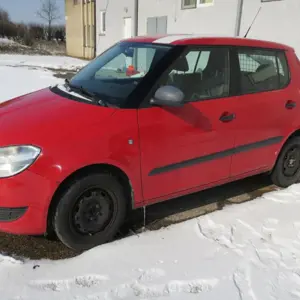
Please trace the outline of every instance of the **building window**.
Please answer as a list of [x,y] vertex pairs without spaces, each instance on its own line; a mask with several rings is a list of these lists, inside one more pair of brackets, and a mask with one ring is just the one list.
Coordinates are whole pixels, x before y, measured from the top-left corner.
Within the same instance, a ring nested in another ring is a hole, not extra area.
[[100,30],[101,34],[105,34],[106,32],[106,13],[105,11],[101,11],[100,14]]
[[94,48],[95,46],[95,25],[91,25],[91,47]]
[[185,9],[196,8],[197,4],[197,1],[199,0],[182,0],[182,9]]
[[214,4],[214,0],[182,0],[182,9],[188,9],[193,8],[206,6],[210,6]]
[[86,46],[88,47],[92,46],[90,44],[91,37],[90,30],[91,26],[89,25],[87,25],[87,39]]
[[79,4],[79,0],[73,0],[73,5],[75,5]]
[[84,47],[87,47],[87,25],[84,25],[83,32]]
[[198,6],[211,5],[215,4],[214,3],[214,0],[198,0]]

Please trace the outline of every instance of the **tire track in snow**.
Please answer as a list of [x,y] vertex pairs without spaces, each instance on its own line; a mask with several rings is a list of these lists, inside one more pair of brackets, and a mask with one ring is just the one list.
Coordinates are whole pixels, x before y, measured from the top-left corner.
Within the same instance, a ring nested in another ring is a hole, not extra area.
[[291,204],[295,205],[296,204],[300,204],[300,188],[295,185],[293,185],[283,190],[279,190],[270,192],[263,195],[261,196],[266,200],[267,200],[275,202],[282,204]]
[[206,222],[205,226],[201,220],[197,223],[197,227],[196,229],[200,235],[206,239],[216,243],[226,249],[229,249],[233,251],[238,255],[243,255],[243,252],[238,248],[242,248],[245,246],[242,244],[237,244],[235,241],[235,237],[234,237],[236,230],[236,226],[232,225],[228,228],[221,224],[217,224],[214,222],[208,217],[205,218]]
[[58,280],[34,280],[29,283],[29,286],[36,289],[47,291],[59,291],[59,292],[63,291],[68,290],[73,286],[81,288],[88,288],[97,286],[110,279],[108,277],[103,275],[92,274],[90,275],[78,276],[74,278],[70,279]]
[[[278,219],[272,218],[267,218],[258,224],[261,227],[255,227],[244,220],[238,219],[228,224],[216,224],[209,216],[199,219],[196,227],[198,236],[206,239],[217,244],[227,250],[232,250],[242,258],[241,263],[232,274],[232,280],[239,296],[239,300],[256,300],[260,298],[256,295],[252,286],[251,271],[254,268],[264,273],[269,274],[270,278],[266,277],[266,288],[270,299],[275,300],[292,297],[300,300],[300,262],[299,258],[300,252],[300,244],[296,240],[286,243],[286,240],[280,236],[276,236],[277,230],[281,228]],[[295,221],[291,224],[294,229],[300,230],[300,222]],[[292,277],[295,282],[295,274],[298,274],[298,281],[291,285]],[[240,236],[241,240],[236,238],[240,232],[244,232]],[[238,226],[242,227],[242,230],[238,230]],[[300,231],[298,237],[300,239]]]
[[[152,268],[142,272],[142,273],[137,279],[127,283],[121,284],[111,289],[107,292],[96,293],[91,295],[87,295],[83,297],[78,296],[77,298],[81,300],[85,299],[89,300],[118,299],[131,299],[135,298],[146,299],[150,299],[177,294],[198,294],[211,291],[218,283],[219,279],[215,278],[209,279],[174,280],[171,280],[164,283],[154,284],[153,281],[165,277],[165,271],[157,268]],[[30,282],[28,286],[39,290],[51,292],[68,292],[73,287],[84,288],[99,287],[106,281],[110,279],[106,276],[100,275],[86,275],[84,276],[78,276],[72,279],[58,280],[35,280]]]
[[205,279],[183,280],[172,280],[166,283],[162,284],[146,284],[142,283],[138,280],[129,284],[125,284],[118,286],[110,291],[106,296],[110,299],[132,299],[136,297],[143,299],[150,299],[173,295],[176,294],[198,294],[211,291],[218,283],[220,281],[216,278],[212,279]]
[[152,279],[157,279],[165,276],[165,271],[161,269],[157,268],[152,268],[150,269],[142,272],[142,273],[138,278],[139,281],[142,282],[150,282],[154,280]]
[[240,300],[257,300],[257,298],[252,287],[252,283],[251,279],[250,270],[249,266],[243,266],[245,267],[240,267],[234,272],[233,277],[233,281],[238,291]]

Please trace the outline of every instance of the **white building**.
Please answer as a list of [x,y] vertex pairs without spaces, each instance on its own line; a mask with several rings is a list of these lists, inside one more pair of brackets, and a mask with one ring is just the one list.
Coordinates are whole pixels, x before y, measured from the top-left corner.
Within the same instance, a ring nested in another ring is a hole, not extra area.
[[[211,34],[234,35],[237,15],[238,0],[198,0],[194,1],[188,0],[139,0],[139,28],[138,26],[139,35],[153,34],[176,33],[182,34],[191,33],[202,34],[200,33]],[[190,5],[193,1],[195,5]],[[156,21],[158,26],[155,26]]]
[[243,35],[247,30],[247,28],[261,7],[261,9],[258,16],[249,34],[250,38],[264,39],[287,44],[295,48],[296,51],[300,58],[300,36],[298,32],[300,25],[300,0],[244,0],[242,13],[241,26],[241,34]]
[[131,37],[139,34],[136,30],[137,10],[138,0],[96,0],[96,25],[97,29],[96,36],[96,51],[98,55],[108,48],[121,39]]
[[290,45],[295,48],[298,54],[300,54],[300,35],[296,32],[300,26],[300,0],[96,0],[97,20],[97,35],[96,33],[97,54],[99,54],[116,42],[121,39],[137,35],[147,35],[171,33],[185,33],[236,36],[244,36],[256,15],[258,15],[248,35],[249,38],[254,38],[263,39],[285,43]]

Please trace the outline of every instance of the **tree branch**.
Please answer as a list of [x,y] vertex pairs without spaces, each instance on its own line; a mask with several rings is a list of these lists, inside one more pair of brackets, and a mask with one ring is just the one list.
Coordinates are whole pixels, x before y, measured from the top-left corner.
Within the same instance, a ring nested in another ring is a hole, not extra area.
[[41,7],[39,11],[37,11],[37,15],[42,19],[47,21],[48,23],[57,20],[61,18],[59,11],[59,9],[56,3],[56,0],[43,0]]

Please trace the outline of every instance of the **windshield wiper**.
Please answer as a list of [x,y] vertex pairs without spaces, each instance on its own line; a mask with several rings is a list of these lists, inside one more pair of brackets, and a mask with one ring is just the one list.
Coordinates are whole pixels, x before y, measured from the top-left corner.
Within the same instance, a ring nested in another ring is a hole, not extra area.
[[65,79],[65,83],[69,88],[70,89],[75,91],[79,91],[80,92],[86,96],[87,96],[92,99],[95,103],[96,100],[98,103],[98,99],[96,99],[94,94],[88,91],[84,88],[81,86],[75,86],[70,83],[69,79]]
[[78,91],[82,94],[89,97],[93,102],[97,103],[106,107],[108,107],[108,104],[103,100],[98,97],[96,93],[91,92],[81,86],[76,86],[72,85],[68,79],[65,79],[65,83],[71,90]]

